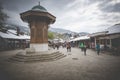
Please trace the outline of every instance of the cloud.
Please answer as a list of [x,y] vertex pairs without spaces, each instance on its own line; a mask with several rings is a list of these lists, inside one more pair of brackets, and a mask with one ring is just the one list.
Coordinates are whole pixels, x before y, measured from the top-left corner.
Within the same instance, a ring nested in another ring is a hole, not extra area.
[[120,13],[120,1],[116,0],[110,0],[110,1],[106,3],[104,2],[102,2],[99,6],[99,7],[103,12],[107,12],[111,13],[112,12],[116,12]]
[[17,13],[11,11],[5,10],[3,11],[7,13],[8,16],[9,14],[9,17],[7,21],[7,23],[9,23],[19,25],[24,26],[28,26],[28,24],[23,22],[20,18],[20,15]]
[[[104,20],[101,21],[100,18],[102,16],[98,16],[102,14],[100,10],[99,10],[97,6],[98,6],[99,2],[95,2],[94,4],[88,5],[84,5],[80,6],[82,5],[77,5],[78,3],[78,1],[73,3],[72,2],[71,6],[73,9],[70,8],[70,4],[68,4],[66,10],[67,10],[64,14],[63,16],[59,17],[58,21],[59,19],[59,22],[60,20],[59,25],[61,24],[61,28],[62,26],[66,26],[63,28],[68,29],[69,29],[73,31],[80,32],[84,32],[82,31],[88,32],[92,32],[96,30],[94,29],[99,29],[95,27],[105,24],[106,21]],[[77,6],[78,8],[75,7]]]
[[[60,25],[61,25],[60,27],[62,28],[61,26],[65,26],[63,28],[68,29],[79,32],[83,31],[88,32],[92,32],[102,30],[107,28],[115,24],[120,22],[120,19],[119,14],[115,13],[106,13],[106,11],[102,11],[101,9],[102,7],[106,7],[107,4],[113,4],[114,1],[110,0],[103,0],[105,1],[100,0],[91,0],[94,2],[89,3],[90,0],[84,1],[86,0],[74,0],[76,1],[69,3],[70,4],[66,5],[65,9],[67,11],[62,14],[65,14],[60,17],[58,17],[59,23],[58,27]],[[101,4],[103,3],[105,4],[100,7],[100,3]]]
[[[41,1],[41,5],[47,9],[48,11],[49,12],[55,16],[56,16],[56,22],[49,26],[56,28],[61,28],[66,29],[77,32],[90,32],[90,33],[101,30],[106,29],[106,28],[111,26],[117,23],[120,23],[120,18],[119,14],[120,6],[120,0],[40,0]],[[3,0],[3,1],[5,8],[5,9],[10,17],[9,22],[15,23],[16,24],[25,25],[26,27],[26,23],[22,22],[22,19],[21,21],[19,13],[29,10],[34,6],[37,5],[39,0],[34,1],[35,0],[25,0],[27,1],[21,0],[13,0],[9,1],[7,0]]]
[[4,9],[14,12],[20,12],[18,13],[29,10],[34,6],[37,5],[39,1],[42,1],[40,2],[44,4],[44,1],[43,0],[34,0],[36,1],[32,0],[1,0],[0,3],[3,5]]

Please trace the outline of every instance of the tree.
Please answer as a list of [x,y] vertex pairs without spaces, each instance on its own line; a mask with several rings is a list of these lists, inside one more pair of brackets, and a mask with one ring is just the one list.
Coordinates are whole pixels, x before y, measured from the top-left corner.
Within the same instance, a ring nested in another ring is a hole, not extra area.
[[54,35],[53,32],[48,32],[48,39],[54,39]]
[[8,17],[6,13],[3,12],[3,8],[0,3],[0,30],[3,29],[5,22]]

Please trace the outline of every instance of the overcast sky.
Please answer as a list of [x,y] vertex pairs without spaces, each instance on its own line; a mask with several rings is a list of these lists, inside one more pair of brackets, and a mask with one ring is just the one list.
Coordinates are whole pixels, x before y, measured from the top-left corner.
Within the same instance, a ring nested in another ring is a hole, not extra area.
[[47,10],[49,12],[55,16],[56,16],[56,21],[55,23],[51,25],[51,27],[56,28],[61,28],[77,32],[87,32],[92,33],[103,30],[115,24],[120,23],[120,0],[3,0],[1,2],[5,12],[11,17],[8,19],[8,23],[9,22],[20,25],[25,26],[27,26],[27,24],[20,19],[20,15],[19,14],[26,11],[31,9],[33,6],[38,5],[38,2],[40,1],[41,6],[45,7]]

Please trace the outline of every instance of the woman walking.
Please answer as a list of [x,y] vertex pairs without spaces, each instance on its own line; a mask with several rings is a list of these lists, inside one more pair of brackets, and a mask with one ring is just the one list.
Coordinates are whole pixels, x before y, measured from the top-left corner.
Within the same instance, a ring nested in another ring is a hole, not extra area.
[[80,43],[81,52],[82,51],[83,51],[84,44],[82,43]]
[[99,55],[100,51],[100,46],[98,42],[96,45],[97,54]]

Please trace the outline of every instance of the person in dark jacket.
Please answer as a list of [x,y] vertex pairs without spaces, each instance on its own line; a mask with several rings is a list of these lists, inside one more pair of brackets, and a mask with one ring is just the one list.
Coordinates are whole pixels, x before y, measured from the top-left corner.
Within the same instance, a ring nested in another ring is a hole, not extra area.
[[84,43],[83,49],[85,57],[86,56],[86,52],[87,48],[85,44]]
[[69,42],[66,44],[67,50],[67,52],[71,52],[71,46]]

